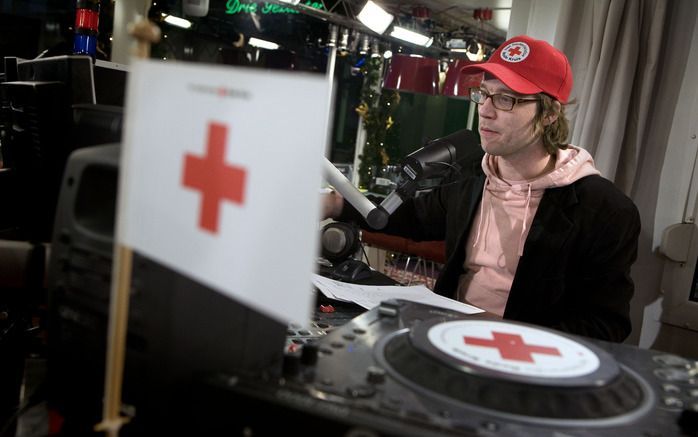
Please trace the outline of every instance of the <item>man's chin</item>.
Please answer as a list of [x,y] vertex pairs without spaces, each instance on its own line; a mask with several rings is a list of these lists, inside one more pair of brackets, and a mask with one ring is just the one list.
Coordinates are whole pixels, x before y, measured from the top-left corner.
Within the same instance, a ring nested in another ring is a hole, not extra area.
[[484,143],[486,142],[481,142],[481,146],[484,152],[488,154],[496,156],[499,154],[496,147],[493,146],[495,145]]

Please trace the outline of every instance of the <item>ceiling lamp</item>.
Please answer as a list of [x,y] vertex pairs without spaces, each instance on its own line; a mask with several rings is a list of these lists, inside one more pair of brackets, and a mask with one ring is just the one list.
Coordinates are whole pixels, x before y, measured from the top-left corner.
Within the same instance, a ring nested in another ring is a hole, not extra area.
[[300,0],[277,0],[283,3],[291,4],[294,5],[298,5],[300,2]]
[[452,38],[445,41],[445,47],[455,52],[467,52],[467,44],[465,40],[461,38]]
[[370,48],[370,40],[368,36],[364,34],[361,38],[361,44],[359,49],[359,53],[362,55],[366,55],[368,52]]
[[371,57],[373,58],[382,56],[381,55],[380,45],[377,39],[373,39],[371,46]]
[[258,48],[266,49],[271,50],[275,50],[279,49],[279,45],[275,43],[261,39],[251,37],[248,42],[249,45]]
[[327,45],[329,47],[336,47],[337,43],[338,32],[338,28],[335,24],[330,24],[329,27],[329,33]]
[[338,50],[343,53],[347,52],[349,47],[349,29],[347,28],[343,28],[342,31],[340,39],[338,45]]
[[182,18],[167,14],[161,13],[164,21],[169,24],[182,28],[187,29],[192,26],[192,22],[188,20]]
[[379,34],[383,34],[394,19],[393,15],[387,12],[373,1],[369,0],[365,5],[357,17],[366,27]]
[[427,47],[431,46],[433,42],[433,38],[408,29],[397,26],[396,25],[391,33],[391,36],[411,43],[417,45]]
[[462,70],[469,65],[476,63],[465,59],[457,59],[450,62],[447,71],[442,94],[451,97],[459,97],[469,99],[469,91],[471,87],[479,87],[484,75],[482,72],[476,73],[462,73]]
[[482,44],[478,40],[472,39],[468,45],[466,51],[466,55],[470,61],[479,62],[484,59],[484,49]]
[[435,95],[439,93],[439,64],[437,59],[420,56],[416,55],[394,54],[391,59],[385,74],[383,82],[383,88],[404,91]]

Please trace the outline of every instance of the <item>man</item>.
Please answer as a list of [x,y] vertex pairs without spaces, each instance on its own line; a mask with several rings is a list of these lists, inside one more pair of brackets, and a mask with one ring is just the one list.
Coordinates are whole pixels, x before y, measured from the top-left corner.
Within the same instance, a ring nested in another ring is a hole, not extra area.
[[[546,326],[572,333],[612,341],[622,341],[630,333],[629,304],[633,291],[630,268],[636,258],[640,221],[636,206],[610,182],[599,175],[588,151],[565,143],[569,126],[564,111],[572,86],[572,72],[566,56],[546,42],[520,35],[507,41],[486,62],[467,67],[463,73],[485,72],[481,87],[470,90],[471,100],[478,104],[480,140],[484,154],[462,162],[463,174],[458,183],[445,185],[427,194],[406,202],[391,216],[386,232],[421,240],[446,240],[447,261],[434,289],[437,293],[472,304],[505,318]],[[344,220],[357,219],[359,215],[339,198],[327,204],[329,215]]]

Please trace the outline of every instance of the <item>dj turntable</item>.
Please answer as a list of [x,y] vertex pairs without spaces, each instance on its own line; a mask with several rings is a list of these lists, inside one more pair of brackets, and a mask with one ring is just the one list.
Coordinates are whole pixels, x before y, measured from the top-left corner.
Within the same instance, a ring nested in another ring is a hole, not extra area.
[[[233,433],[236,428],[247,435],[267,435],[284,426],[313,435],[347,435],[360,436],[393,435],[435,436],[439,435],[594,436],[658,436],[693,435],[698,411],[698,363],[676,356],[621,345],[589,340],[534,326],[492,319],[482,315],[470,316],[409,301],[387,301],[286,356],[283,378],[255,375],[217,375],[209,380],[202,392],[193,394],[208,405],[192,413],[200,417],[199,430]],[[211,417],[228,419],[211,421]]]

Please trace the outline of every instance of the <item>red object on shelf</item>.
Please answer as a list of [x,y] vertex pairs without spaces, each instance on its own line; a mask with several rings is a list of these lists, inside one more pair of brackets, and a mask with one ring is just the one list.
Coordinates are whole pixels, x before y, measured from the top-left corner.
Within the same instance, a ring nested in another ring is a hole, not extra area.
[[99,18],[99,11],[92,10],[88,9],[79,9],[76,11],[75,28],[78,29],[86,29],[91,30],[96,32],[98,30]]
[[384,76],[383,88],[392,89],[402,91],[408,91],[433,95],[439,94],[439,69],[438,60],[434,58],[422,57],[417,57],[401,54],[394,54]]
[[493,12],[492,9],[486,8],[478,8],[473,11],[473,17],[475,20],[484,21],[488,21],[492,20],[493,16]]
[[420,19],[429,19],[430,17],[430,9],[424,6],[420,5],[418,6],[413,7],[412,12],[413,17]]

